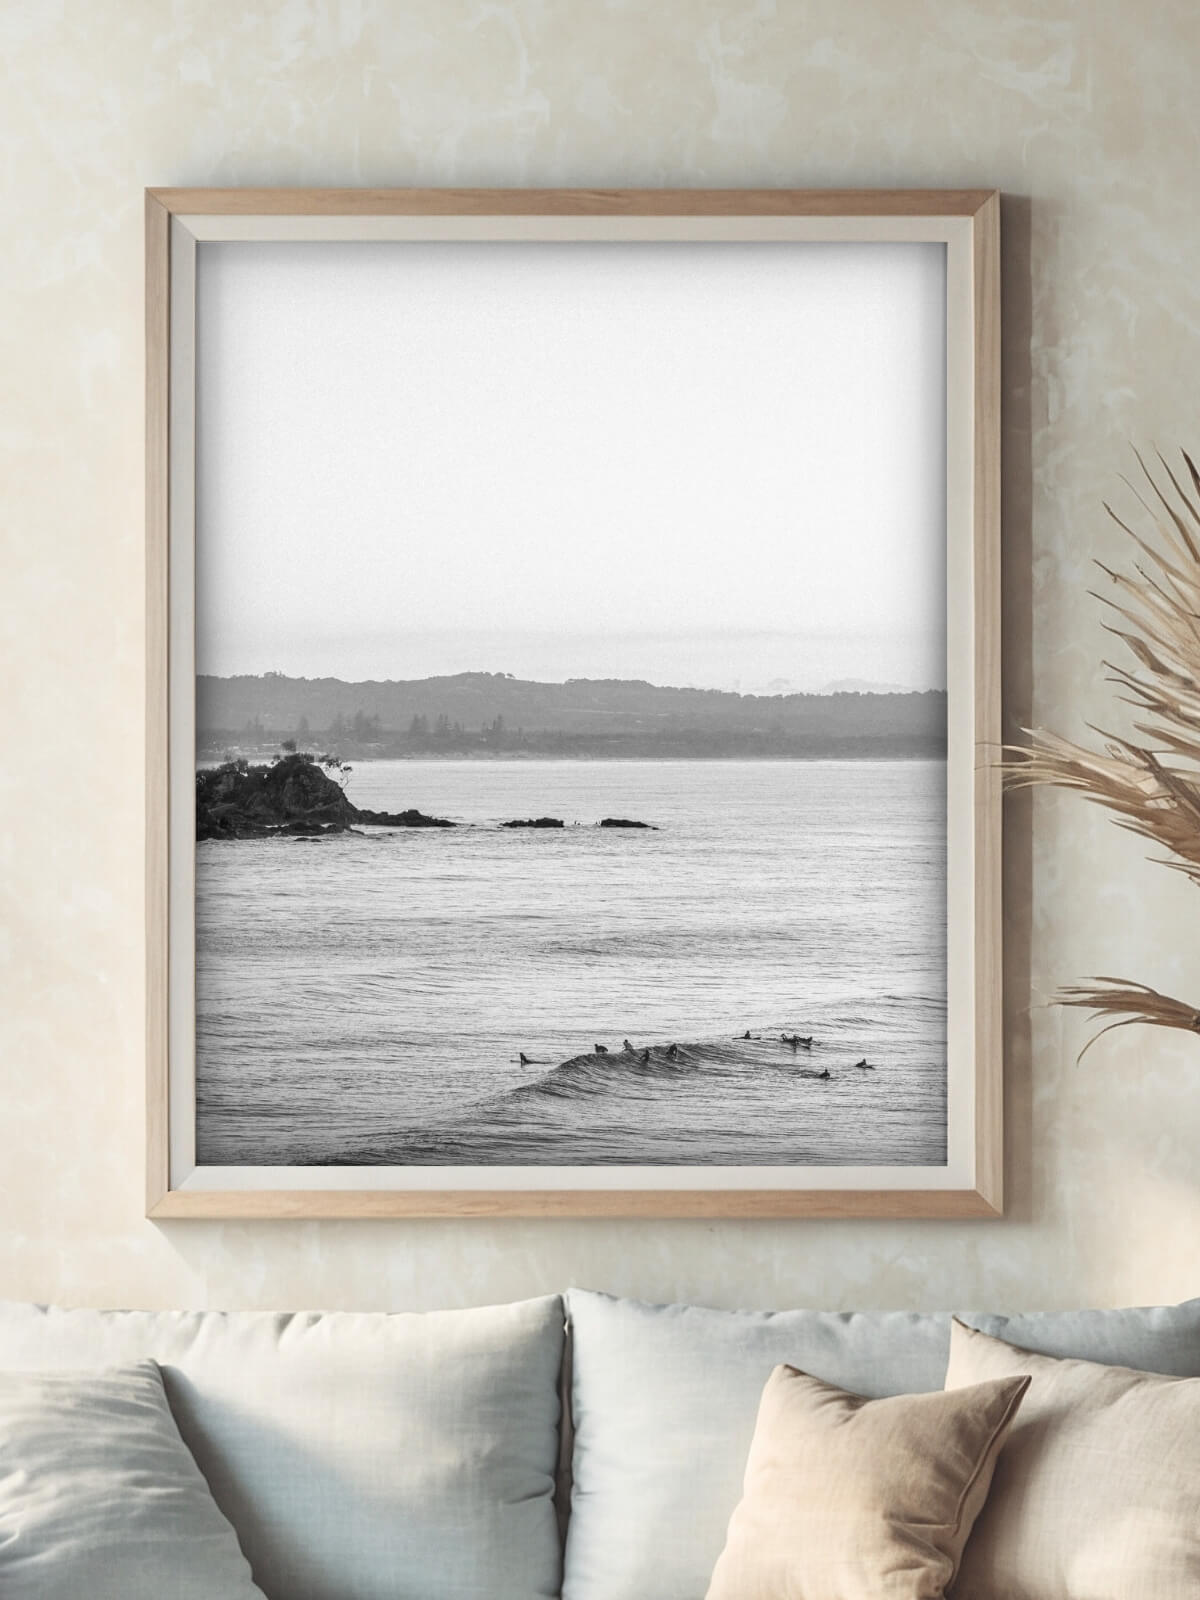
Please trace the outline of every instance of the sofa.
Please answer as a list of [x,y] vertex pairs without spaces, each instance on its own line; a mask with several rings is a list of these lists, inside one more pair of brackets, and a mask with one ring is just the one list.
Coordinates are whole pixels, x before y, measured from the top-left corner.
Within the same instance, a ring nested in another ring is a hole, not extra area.
[[[738,1497],[761,1389],[773,1368],[785,1362],[861,1396],[876,1397],[941,1390],[947,1362],[950,1316],[920,1313],[749,1312],[652,1305],[577,1290],[501,1307],[426,1313],[111,1312],[0,1302],[0,1593],[58,1595],[55,1538],[37,1542],[14,1514],[5,1525],[4,1472],[20,1439],[85,1477],[92,1511],[55,1510],[50,1486],[38,1503],[45,1527],[81,1544],[72,1557],[79,1595],[140,1600],[126,1577],[109,1586],[131,1483],[143,1494],[159,1472],[179,1471],[180,1493],[216,1502],[197,1550],[215,1552],[226,1520],[230,1527],[224,1581],[184,1578],[200,1562],[188,1545],[196,1527],[180,1517],[169,1536],[137,1548],[146,1593],[319,1600],[702,1600]],[[1200,1377],[1200,1298],[1175,1307],[1004,1315],[959,1314],[965,1323],[1024,1349],[1181,1377]],[[158,1453],[123,1469],[119,1430],[131,1418],[150,1427]],[[102,1373],[133,1388],[96,1395]],[[5,1538],[18,1578],[6,1588]],[[58,1405],[57,1432],[40,1420]],[[166,1396],[155,1414],[154,1385]]]

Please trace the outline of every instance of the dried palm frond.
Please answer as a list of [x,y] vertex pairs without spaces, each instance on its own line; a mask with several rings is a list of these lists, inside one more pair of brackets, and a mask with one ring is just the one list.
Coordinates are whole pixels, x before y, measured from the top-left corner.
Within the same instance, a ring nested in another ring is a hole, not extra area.
[[[1105,509],[1139,551],[1131,571],[1117,571],[1097,561],[1113,592],[1094,595],[1107,610],[1106,628],[1132,656],[1132,665],[1102,663],[1122,702],[1133,708],[1133,739],[1094,730],[1105,745],[1100,752],[1042,729],[1029,730],[1028,747],[1007,747],[1001,767],[1009,786],[1050,785],[1071,790],[1106,808],[1121,826],[1167,850],[1167,863],[1200,887],[1200,473],[1185,451],[1186,486],[1159,453],[1158,458],[1166,489],[1138,454],[1148,494],[1129,484],[1152,529],[1141,534],[1106,504]],[[1061,990],[1055,1003],[1091,1009],[1097,1018],[1118,1017],[1093,1036],[1080,1055],[1110,1029],[1137,1023],[1200,1032],[1200,1011],[1143,985],[1109,977]]]
[[1164,996],[1147,986],[1113,978],[1097,977],[1087,981],[1095,987],[1078,985],[1062,988],[1056,997],[1057,1004],[1091,1010],[1093,1022],[1106,1017],[1118,1017],[1097,1031],[1079,1053],[1079,1059],[1105,1034],[1117,1028],[1137,1024],[1152,1025],[1200,1033],[1200,1010],[1186,1003]]
[[1042,729],[1028,730],[1031,742],[1028,747],[1009,747],[1010,759],[1001,765],[1010,787],[1049,785],[1074,790],[1113,813],[1119,825],[1167,849],[1174,858],[1165,863],[1182,871],[1200,886],[1200,784],[1185,773],[1166,766],[1151,750],[1111,736],[1103,755]]

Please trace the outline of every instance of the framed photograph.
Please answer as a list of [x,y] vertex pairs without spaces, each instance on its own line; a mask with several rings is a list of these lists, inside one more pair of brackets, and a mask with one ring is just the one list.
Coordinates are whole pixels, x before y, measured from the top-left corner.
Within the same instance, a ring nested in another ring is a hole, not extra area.
[[999,708],[999,206],[993,191],[158,190],[147,191],[148,841],[148,1214],[159,1218],[477,1215],[992,1217],[1002,1212]]

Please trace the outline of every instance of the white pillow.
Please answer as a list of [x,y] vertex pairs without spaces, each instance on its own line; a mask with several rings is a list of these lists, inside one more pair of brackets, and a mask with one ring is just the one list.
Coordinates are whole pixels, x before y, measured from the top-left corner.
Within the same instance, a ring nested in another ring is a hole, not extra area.
[[0,1372],[0,1595],[9,1600],[253,1600],[263,1600],[231,1525],[220,1512],[172,1417],[157,1366],[148,1361],[123,1369],[82,1373]]

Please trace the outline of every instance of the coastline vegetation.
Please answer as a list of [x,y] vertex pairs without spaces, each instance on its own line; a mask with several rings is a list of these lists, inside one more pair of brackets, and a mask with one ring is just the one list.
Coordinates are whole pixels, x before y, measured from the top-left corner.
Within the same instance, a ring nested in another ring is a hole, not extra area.
[[407,682],[362,682],[297,679],[270,672],[257,677],[197,680],[198,755],[210,761],[227,751],[245,757],[267,757],[285,740],[332,749],[349,759],[511,758],[546,759],[940,759],[946,750],[946,697],[944,693],[850,692],[759,696],[665,687],[627,680],[572,680],[565,684],[525,682],[507,674],[471,673]]

